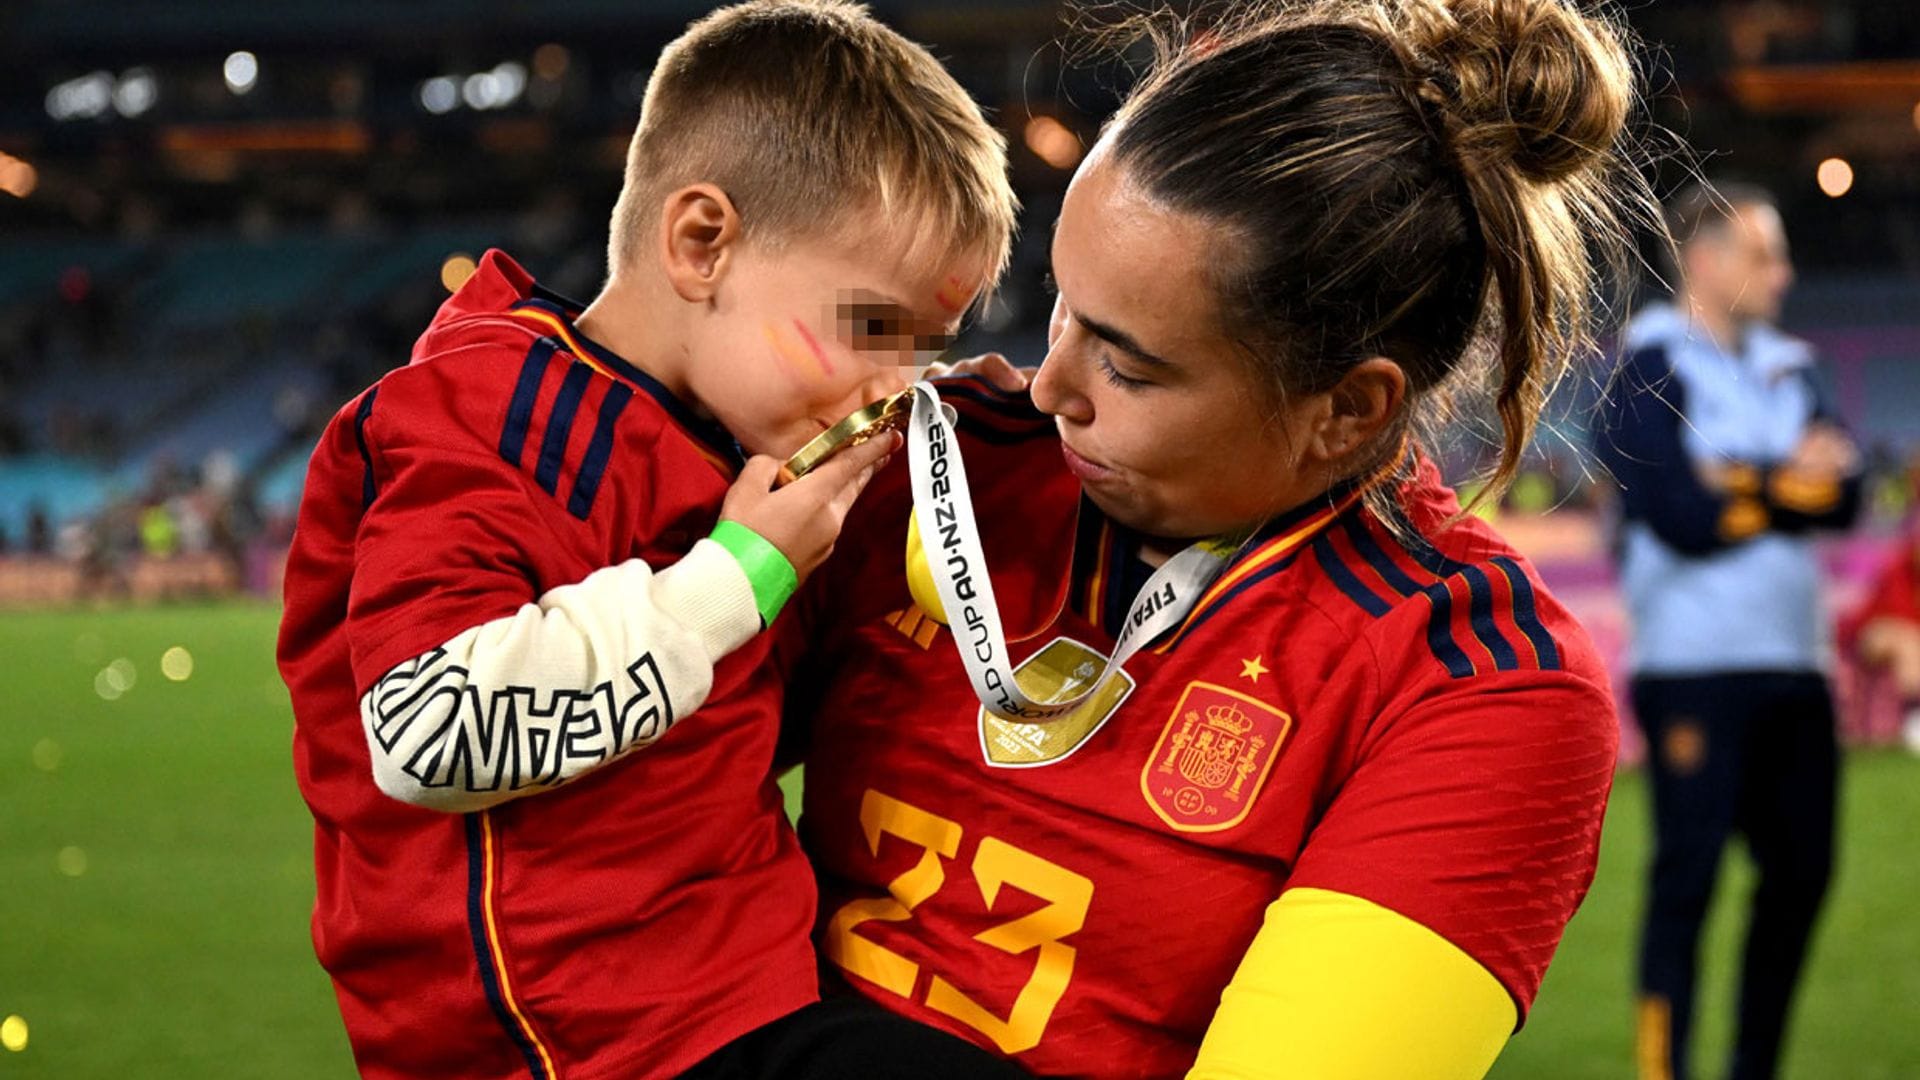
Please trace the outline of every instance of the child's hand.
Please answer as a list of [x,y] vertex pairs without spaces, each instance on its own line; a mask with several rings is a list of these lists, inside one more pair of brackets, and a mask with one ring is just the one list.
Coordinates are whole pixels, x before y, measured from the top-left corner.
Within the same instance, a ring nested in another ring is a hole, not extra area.
[[791,563],[801,582],[830,555],[848,511],[873,474],[902,443],[898,433],[890,433],[842,451],[797,480],[771,491],[782,463],[769,455],[757,455],[749,459],[724,499],[720,517],[749,528],[776,547]]

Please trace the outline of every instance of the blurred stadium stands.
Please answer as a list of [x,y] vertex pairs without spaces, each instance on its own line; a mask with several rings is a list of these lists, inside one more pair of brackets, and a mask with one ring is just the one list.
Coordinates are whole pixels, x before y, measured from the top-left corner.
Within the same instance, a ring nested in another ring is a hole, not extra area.
[[[646,75],[659,48],[710,3],[585,0],[377,3],[372,0],[205,0],[159,5],[133,0],[23,0],[0,9],[0,276],[0,548],[70,570],[75,590],[157,596],[239,584],[271,593],[313,435],[338,404],[405,356],[445,289],[441,267],[453,256],[503,246],[558,290],[587,299],[600,284],[606,221]],[[1760,181],[1779,192],[1802,275],[1785,323],[1821,346],[1837,403],[1875,459],[1876,529],[1884,535],[1909,511],[1920,415],[1920,21],[1909,0],[1665,0],[1626,12],[1651,51],[1652,121],[1692,142],[1710,173]],[[963,344],[1035,364],[1043,350],[1048,236],[1067,177],[1127,80],[1122,63],[1068,63],[1059,5],[991,0],[875,1],[876,12],[935,48],[1007,129],[1026,215],[1010,279]],[[1566,589],[1592,588],[1590,620],[1604,641],[1618,620],[1583,427],[1608,372],[1598,363],[1569,382],[1530,469],[1506,501]],[[1841,545],[1834,556],[1840,599],[1874,554]],[[217,561],[227,570],[170,577],[146,564]],[[1482,451],[1469,431],[1449,452],[1469,464]],[[7,597],[0,578],[0,602],[46,602],[49,589]],[[1660,165],[1663,190],[1685,180],[1683,168]]]

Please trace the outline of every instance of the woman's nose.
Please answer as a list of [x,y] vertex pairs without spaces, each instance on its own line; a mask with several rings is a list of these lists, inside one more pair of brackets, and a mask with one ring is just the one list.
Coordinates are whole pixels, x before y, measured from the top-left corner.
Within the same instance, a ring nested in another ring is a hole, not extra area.
[[1031,382],[1030,390],[1035,406],[1044,412],[1078,423],[1090,422],[1093,415],[1091,404],[1074,383],[1075,358],[1069,355],[1067,347],[1070,335],[1056,334],[1047,354]]

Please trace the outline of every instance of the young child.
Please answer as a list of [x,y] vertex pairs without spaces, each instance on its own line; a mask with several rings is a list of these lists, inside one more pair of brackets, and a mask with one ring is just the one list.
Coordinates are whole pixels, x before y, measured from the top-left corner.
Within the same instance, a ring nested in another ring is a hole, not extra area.
[[491,251],[418,340],[411,360],[341,409],[314,454],[288,570],[279,662],[295,706],[295,772],[316,821],[315,949],[332,978],[360,1070],[368,1077],[652,1078],[678,1075],[743,1034],[816,1002],[815,887],[769,772],[782,696],[761,630],[832,545],[846,509],[893,442],[876,439],[773,491],[778,463],[846,413],[905,385],[905,366],[945,337],[1006,261],[1014,209],[1002,140],[934,58],[845,2],[756,0],[706,16],[663,52],[648,90],[612,221],[609,283],[584,310],[543,289],[503,253]]

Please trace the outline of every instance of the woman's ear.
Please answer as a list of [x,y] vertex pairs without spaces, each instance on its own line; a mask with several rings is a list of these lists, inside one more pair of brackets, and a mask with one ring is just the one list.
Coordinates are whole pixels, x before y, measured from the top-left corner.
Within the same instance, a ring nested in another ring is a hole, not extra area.
[[709,302],[731,266],[731,258],[741,234],[741,218],[727,194],[711,183],[698,183],[675,190],[663,200],[660,237],[662,264],[668,280],[677,295],[691,303]]
[[1309,453],[1340,472],[1337,466],[1352,455],[1369,449],[1377,437],[1397,419],[1406,399],[1406,376],[1399,364],[1383,356],[1374,356],[1354,365],[1328,393],[1329,407],[1317,426]]

